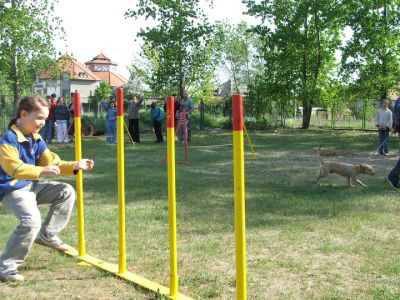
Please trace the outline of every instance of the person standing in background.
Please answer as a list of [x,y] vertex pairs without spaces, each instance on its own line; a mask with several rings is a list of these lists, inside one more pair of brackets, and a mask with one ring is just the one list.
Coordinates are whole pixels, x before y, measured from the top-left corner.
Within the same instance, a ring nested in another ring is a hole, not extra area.
[[154,131],[157,139],[155,142],[156,143],[163,143],[163,138],[162,131],[161,126],[162,128],[162,122],[164,115],[164,113],[162,109],[158,106],[156,101],[153,101],[151,105],[151,110],[150,115],[151,113],[151,118],[153,122]]
[[[192,112],[194,108],[194,104],[190,97],[189,96],[188,92],[185,91],[183,94],[183,98],[180,104],[180,107],[181,113],[184,113],[184,120],[187,124],[187,141],[190,142],[191,140],[191,125],[192,121],[191,118]],[[183,142],[184,134],[183,126],[182,128],[178,134],[178,138],[180,142]]]
[[49,103],[49,112],[48,117],[46,120],[44,132],[44,139],[47,144],[51,144],[54,134],[55,111],[55,109],[56,105],[57,107],[56,99],[56,95],[52,93],[51,97],[47,96],[46,99]]
[[69,142],[67,129],[67,123],[69,115],[68,109],[66,105],[65,106],[65,101],[63,97],[59,97],[57,102],[57,106],[55,108],[55,117],[56,123],[55,121],[57,132],[57,142],[60,143],[67,143]]
[[399,140],[398,149],[398,153],[400,156],[400,97],[398,97],[394,104],[392,112],[393,116],[393,131],[398,133]]
[[129,105],[128,111],[129,125],[128,123],[129,132],[132,138],[134,143],[140,143],[139,122],[140,117],[139,112],[140,107],[142,102],[143,102],[143,98],[138,101],[136,96],[132,96],[132,100],[130,104]]
[[392,112],[388,108],[388,99],[382,99],[381,108],[377,112],[375,118],[375,124],[378,130],[379,138],[379,146],[378,151],[375,155],[380,155],[389,156],[388,143],[389,145],[389,133],[393,123],[392,116]]
[[117,142],[117,137],[116,133],[117,127],[116,123],[117,121],[117,112],[116,103],[113,99],[107,103],[106,101],[103,101],[102,104],[103,107],[106,112],[106,143],[108,144],[112,143],[116,144]]

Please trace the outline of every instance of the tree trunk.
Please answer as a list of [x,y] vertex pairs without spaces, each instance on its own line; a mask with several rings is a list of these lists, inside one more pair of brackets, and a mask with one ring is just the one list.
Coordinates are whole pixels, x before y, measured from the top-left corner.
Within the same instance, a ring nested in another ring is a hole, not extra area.
[[[182,99],[183,99],[183,94],[185,91],[184,73],[183,66],[184,63],[183,60],[184,55],[182,54],[182,50],[180,50],[178,58],[179,72],[179,100]],[[181,43],[182,45],[182,42]]]
[[16,114],[19,103],[20,95],[20,82],[18,64],[18,56],[17,51],[15,47],[13,47],[13,51],[12,72],[13,87],[14,105],[14,114]]
[[306,100],[304,100],[303,103],[303,113],[302,128],[304,129],[308,129],[310,125],[311,115],[312,109],[312,105]]
[[[384,40],[388,38],[388,27],[387,12],[387,8],[386,1],[384,1],[383,17],[384,19],[384,29],[385,33]],[[382,57],[382,74],[385,79],[388,75],[387,55],[385,52],[384,52],[382,53],[384,53]],[[388,90],[386,84],[383,87],[382,85],[381,94],[381,100],[386,99],[387,99],[388,94]],[[386,47],[385,43],[383,46]]]

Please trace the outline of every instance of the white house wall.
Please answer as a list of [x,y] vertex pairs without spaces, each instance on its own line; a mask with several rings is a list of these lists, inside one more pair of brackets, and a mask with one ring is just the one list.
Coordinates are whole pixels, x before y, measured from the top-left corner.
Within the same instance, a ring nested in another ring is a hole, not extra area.
[[76,89],[80,94],[81,101],[84,103],[87,103],[89,99],[90,94],[94,94],[95,89],[99,86],[100,82],[98,80],[97,82],[93,81],[85,81],[71,80],[71,84],[70,88],[71,92],[75,92]]

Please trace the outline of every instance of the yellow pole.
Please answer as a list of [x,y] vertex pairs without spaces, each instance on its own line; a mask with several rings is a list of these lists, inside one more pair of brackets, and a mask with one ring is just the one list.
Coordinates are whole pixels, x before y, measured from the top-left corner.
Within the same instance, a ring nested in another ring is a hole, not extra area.
[[175,142],[174,119],[174,97],[170,96],[167,99],[167,154],[168,176],[168,196],[169,218],[169,231],[170,253],[170,297],[176,297],[178,293],[178,284],[177,261],[177,247],[176,243],[177,239],[176,226],[176,208],[175,163]]
[[245,225],[245,193],[244,170],[244,153],[243,130],[243,114],[242,95],[233,95],[232,99],[233,121],[233,145],[234,173],[234,193],[235,237],[236,259],[236,299],[241,300],[247,299],[246,282],[246,248]]
[[[82,170],[77,171],[76,182],[77,204],[78,230],[78,252],[81,257],[86,255],[85,243],[84,228],[84,216],[83,193],[83,179]],[[74,122],[75,144],[75,160],[80,161],[82,158],[81,133],[81,112],[80,93],[77,91],[75,91],[74,96]]]
[[251,140],[246,127],[244,123],[243,122],[243,126],[246,136],[251,148],[252,154],[253,159],[256,160],[256,156],[255,153]]
[[119,274],[126,273],[126,249],[125,226],[125,187],[124,164],[124,113],[123,89],[119,88],[117,92],[117,150],[118,172],[117,179],[118,177],[118,202],[119,238]]

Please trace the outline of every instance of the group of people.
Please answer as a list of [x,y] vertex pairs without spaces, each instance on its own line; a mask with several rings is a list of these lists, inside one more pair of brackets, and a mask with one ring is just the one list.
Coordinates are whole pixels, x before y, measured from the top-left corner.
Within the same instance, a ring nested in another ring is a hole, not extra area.
[[[186,126],[187,137],[187,141],[191,142],[191,117],[194,107],[194,103],[190,98],[188,93],[184,91],[182,101],[180,102],[176,100],[174,106],[175,126],[179,128],[178,133],[178,138],[179,142],[183,143],[185,137],[184,130]],[[138,100],[136,96],[133,96],[128,108],[128,115],[129,121],[128,130],[131,138],[134,143],[140,143],[139,123],[140,117],[139,112],[144,98]],[[112,100],[108,102],[102,102],[102,106],[106,112],[106,143],[116,143],[116,123],[117,117],[116,102]],[[153,123],[154,132],[156,136],[155,143],[163,143],[164,141],[162,130],[162,123],[165,116],[166,103],[163,110],[155,100],[151,104],[150,116]]]
[[[51,144],[54,136],[55,130],[57,134],[57,141],[59,144],[64,143],[70,143],[69,135],[73,134],[73,129],[74,105],[73,101],[67,106],[64,97],[59,97],[56,101],[56,94],[52,94],[51,96],[46,96],[46,100],[48,103],[49,114],[45,122],[45,125],[41,131],[41,135],[43,139],[47,144]],[[73,93],[71,98],[73,99]]]

